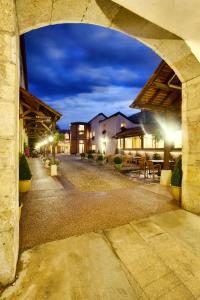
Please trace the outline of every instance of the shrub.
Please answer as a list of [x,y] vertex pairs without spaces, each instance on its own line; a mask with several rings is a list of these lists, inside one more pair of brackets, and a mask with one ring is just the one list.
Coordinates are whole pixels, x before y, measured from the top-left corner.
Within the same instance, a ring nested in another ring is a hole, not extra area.
[[114,161],[115,164],[121,164],[122,162],[122,158],[120,156],[116,156],[113,161]]
[[104,160],[104,156],[103,155],[99,155],[97,159],[99,161],[103,161]]
[[33,177],[32,176],[27,160],[24,154],[22,154],[19,161],[19,180],[29,180]]
[[94,158],[92,153],[89,153],[88,155],[88,159],[93,159]]
[[153,157],[154,160],[160,160],[161,159],[161,155],[157,153],[154,153],[152,157]]
[[182,161],[180,157],[176,162],[176,164],[173,171],[171,179],[171,185],[174,186],[181,187],[182,183]]
[[81,153],[80,155],[82,159],[85,158],[85,153]]

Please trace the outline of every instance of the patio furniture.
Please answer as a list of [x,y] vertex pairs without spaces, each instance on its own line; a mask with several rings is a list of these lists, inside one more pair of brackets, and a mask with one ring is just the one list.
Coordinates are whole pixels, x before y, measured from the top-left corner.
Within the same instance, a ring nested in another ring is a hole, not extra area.
[[149,160],[146,162],[147,170],[147,176],[153,174],[153,179],[155,179],[155,174],[160,175],[161,173],[161,164],[157,163],[155,165],[154,160]]
[[143,171],[144,177],[145,179],[147,176],[146,177],[147,169],[145,158],[140,158],[139,162],[138,160],[139,167],[138,172],[140,178],[140,175]]

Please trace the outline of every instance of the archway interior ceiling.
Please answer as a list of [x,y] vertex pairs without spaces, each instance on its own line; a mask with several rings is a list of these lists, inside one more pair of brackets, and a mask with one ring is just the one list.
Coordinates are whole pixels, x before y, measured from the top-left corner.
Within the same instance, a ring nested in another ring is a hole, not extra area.
[[200,12],[200,3],[198,0],[184,1],[178,1],[170,0],[166,1],[154,0],[116,0],[112,0],[112,1],[125,7],[131,11],[166,29],[180,37],[186,41],[191,50],[200,62],[200,43],[199,39],[200,25],[199,10]]
[[121,6],[110,0],[72,0],[68,1],[64,0],[47,0],[45,1],[41,0],[37,1],[31,0],[17,0],[16,3],[17,15],[20,35],[28,31],[52,24],[67,23],[86,23],[98,25],[123,32],[139,40],[152,49],[165,60],[176,73],[182,82],[188,81],[200,75],[200,66],[199,62],[183,39],[140,16],[123,7],[122,5],[127,6],[128,1],[121,1],[116,0],[115,2],[121,2]]

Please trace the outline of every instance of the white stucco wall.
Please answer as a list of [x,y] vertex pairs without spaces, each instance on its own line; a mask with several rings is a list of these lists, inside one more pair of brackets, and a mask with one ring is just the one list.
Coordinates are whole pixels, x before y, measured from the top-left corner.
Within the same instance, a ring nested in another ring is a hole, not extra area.
[[[100,132],[99,136],[100,146],[100,150],[102,153],[105,149],[105,152],[107,155],[116,153],[115,152],[117,147],[117,140],[114,138],[112,137],[114,136],[119,132],[121,131],[121,123],[125,122],[126,126],[126,128],[129,128],[137,126],[126,118],[119,114],[117,115],[100,122]],[[102,133],[105,129],[106,130],[106,134],[102,134]],[[104,150],[104,144],[102,143],[106,143],[106,146]]]
[[91,133],[95,132],[95,136],[93,140],[91,140],[91,145],[95,145],[96,149],[96,151],[101,151],[100,146],[101,146],[100,139],[100,132],[101,134],[100,127],[100,123],[99,123],[100,121],[105,119],[105,116],[101,114],[102,115],[97,115],[90,123],[90,131]]

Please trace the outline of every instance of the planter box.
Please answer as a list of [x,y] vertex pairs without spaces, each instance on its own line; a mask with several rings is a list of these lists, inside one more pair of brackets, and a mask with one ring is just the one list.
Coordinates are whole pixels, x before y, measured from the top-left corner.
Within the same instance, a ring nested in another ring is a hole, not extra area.
[[57,165],[55,164],[56,165],[51,165],[51,176],[57,176]]
[[21,193],[28,192],[31,188],[31,180],[19,180],[19,192],[23,192]]
[[181,187],[175,186],[171,186],[171,189],[173,197],[177,202],[178,203],[182,202],[181,201],[181,194],[182,190]]
[[160,184],[165,186],[169,186],[171,185],[171,181],[172,171],[170,170],[163,170],[161,171]]

